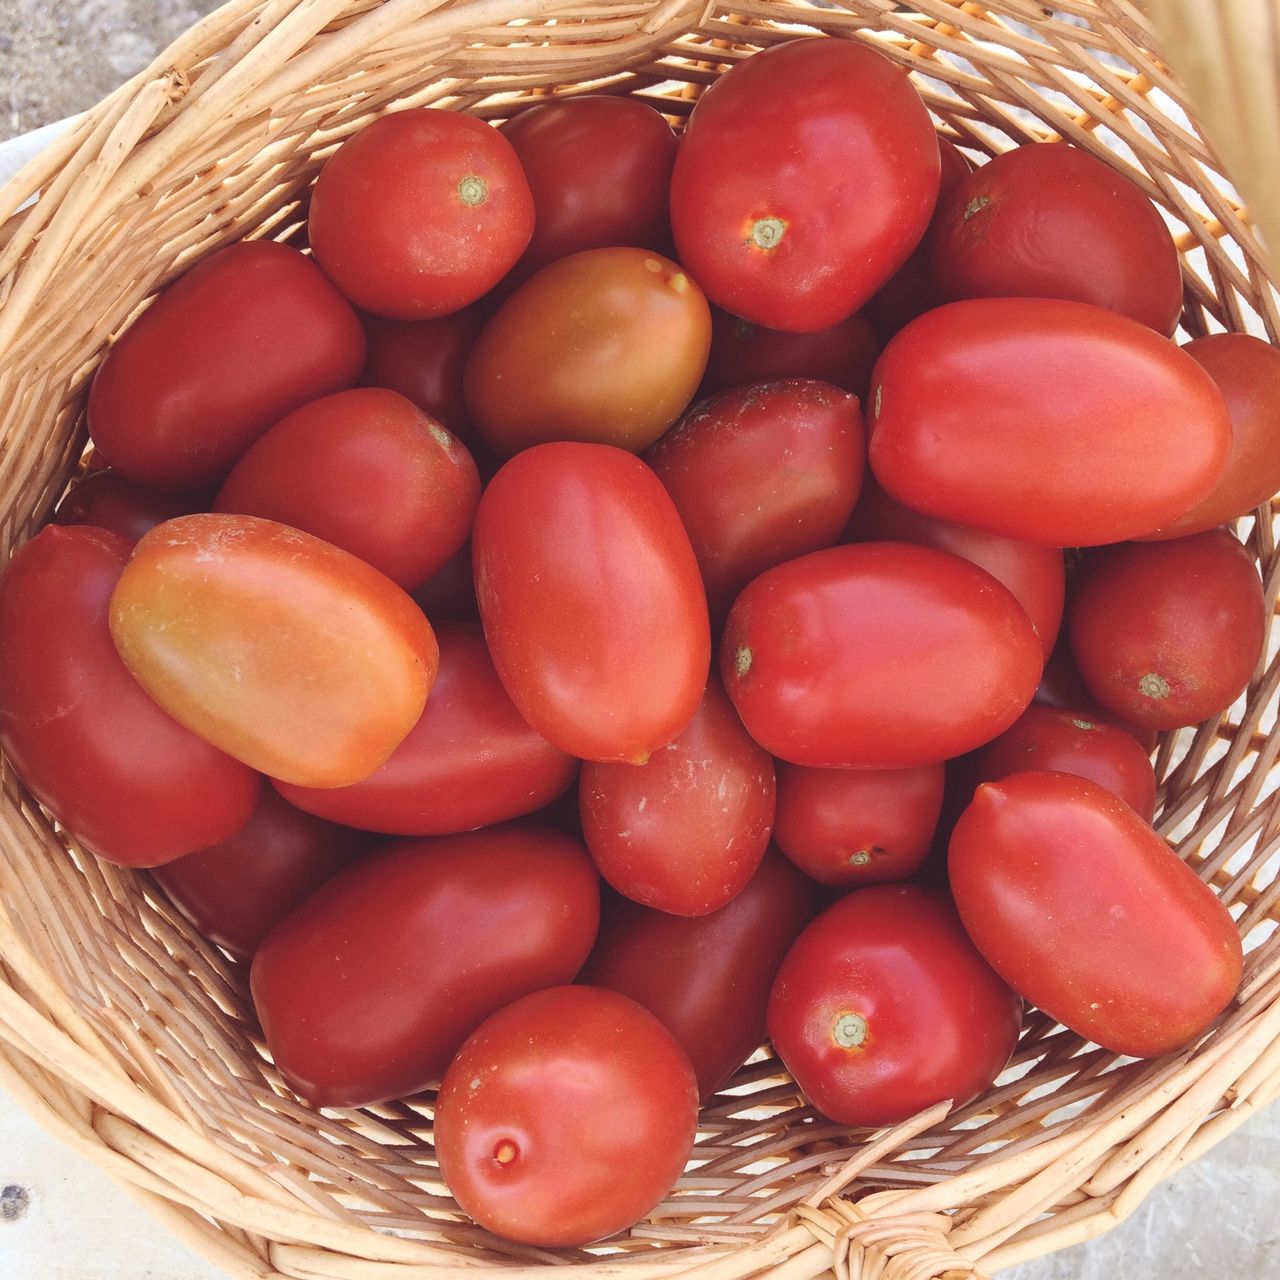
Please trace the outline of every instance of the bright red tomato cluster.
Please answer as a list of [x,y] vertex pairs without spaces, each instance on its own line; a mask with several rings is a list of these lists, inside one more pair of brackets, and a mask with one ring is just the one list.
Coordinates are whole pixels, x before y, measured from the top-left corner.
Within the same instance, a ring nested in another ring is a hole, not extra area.
[[699,1111],[767,1037],[812,1107],[848,1126],[887,1126],[946,1098],[960,1106],[981,1094],[1010,1061],[1028,1000],[1079,1034],[1123,1055],[1161,1055],[1196,1039],[1232,999],[1241,974],[1241,940],[1221,903],[1155,832],[1154,734],[1219,717],[1254,678],[1269,620],[1254,560],[1228,528],[1280,485],[1280,355],[1258,339],[1230,333],[1173,344],[1182,296],[1177,254],[1164,221],[1136,185],[1067,143],[1022,146],[981,165],[942,138],[906,74],[861,40],[795,39],[739,63],[702,96],[681,135],[638,98],[559,96],[494,127],[461,113],[404,109],[373,122],[332,153],[310,196],[309,255],[269,241],[230,245],[175,282],[111,345],[88,395],[92,468],[0,578],[0,746],[35,798],[94,854],[154,872],[175,906],[215,943],[245,962],[263,1036],[284,1082],[317,1107],[366,1107],[437,1086],[434,1137],[442,1175],[475,1221],[525,1245],[578,1246],[626,1229],[662,1201],[690,1157]]

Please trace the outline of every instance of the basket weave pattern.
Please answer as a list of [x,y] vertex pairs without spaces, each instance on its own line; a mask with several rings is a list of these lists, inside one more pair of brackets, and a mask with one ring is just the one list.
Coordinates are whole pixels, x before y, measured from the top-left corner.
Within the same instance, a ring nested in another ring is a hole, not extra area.
[[[694,1164],[653,1217],[607,1248],[551,1253],[497,1242],[465,1220],[440,1181],[431,1147],[431,1097],[354,1112],[314,1114],[282,1088],[257,1038],[243,971],[190,931],[148,878],[83,856],[5,769],[0,820],[0,1083],[56,1133],[121,1178],[176,1232],[235,1276],[423,1280],[500,1265],[507,1273],[569,1261],[578,1273],[641,1280],[696,1270],[699,1280],[736,1280],[772,1270],[789,1280],[821,1275],[912,1280],[979,1274],[1097,1234],[1127,1215],[1153,1186],[1280,1094],[1280,801],[1275,774],[1280,666],[1273,644],[1245,699],[1218,722],[1161,741],[1159,829],[1234,911],[1249,953],[1240,997],[1198,1047],[1154,1064],[1119,1060],[1037,1015],[1030,1020],[1011,1068],[988,1095],[958,1111],[941,1106],[886,1135],[846,1130],[815,1115],[765,1051],[704,1112]],[[32,534],[56,500],[82,453],[84,391],[108,339],[164,284],[206,253],[244,235],[286,237],[300,224],[306,188],[336,144],[389,106],[430,104],[497,119],[552,92],[635,92],[674,116],[685,116],[702,88],[747,52],[815,29],[873,43],[913,73],[944,134],[975,155],[1057,136],[1104,155],[1152,196],[1172,219],[1185,267],[1187,332],[1242,328],[1276,339],[1280,321],[1262,250],[1218,161],[1195,127],[1143,14],[1127,1],[917,0],[910,14],[888,0],[850,0],[819,10],[791,0],[742,0],[730,7],[676,0],[231,0],[85,117],[0,194],[0,556]],[[1274,606],[1280,572],[1270,510],[1242,523]]]

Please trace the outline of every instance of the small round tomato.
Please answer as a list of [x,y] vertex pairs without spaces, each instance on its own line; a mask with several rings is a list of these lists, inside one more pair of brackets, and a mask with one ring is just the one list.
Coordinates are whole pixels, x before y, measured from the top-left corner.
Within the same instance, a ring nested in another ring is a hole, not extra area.
[[1234,995],[1241,977],[1242,947],[1232,918],[1216,896],[1133,809],[1104,787],[1066,773],[1025,772],[982,785],[953,832],[949,854],[950,884],[965,927],[986,959],[1012,987],[1068,1028],[1113,1052],[1136,1057],[1155,1057],[1178,1049],[1203,1032]]
[[543,268],[504,302],[476,340],[466,366],[464,385],[469,412],[485,442],[504,459],[534,444],[571,440],[613,444],[638,452],[656,440],[688,406],[704,373],[710,342],[710,314],[701,290],[678,265],[652,252],[629,248],[588,249]]
[[1085,718],[1111,724],[1129,734],[1141,745],[1148,756],[1155,750],[1158,740],[1158,730],[1127,722],[1110,711],[1099,706],[1089,693],[1077,669],[1071,652],[1069,637],[1063,632],[1047,662],[1032,704],[1084,713]]
[[169,519],[207,509],[212,496],[207,492],[158,492],[142,488],[109,468],[87,475],[72,486],[60,501],[52,517],[53,522],[64,526],[85,525],[105,529],[135,542],[157,524]]
[[528,245],[534,226],[533,197],[515,151],[497,129],[463,112],[420,108],[398,111],[375,120],[347,139],[324,165],[312,192],[308,222],[310,244],[318,262],[346,297],[376,315],[405,320],[424,319],[456,311],[480,298],[504,276]]
[[529,995],[492,1016],[466,1041],[449,1070],[436,1101],[434,1139],[441,1172],[460,1206],[481,1226],[510,1240],[547,1247],[583,1245],[622,1232],[648,1214],[674,1185],[690,1155],[696,1131],[698,1098],[693,1069],[674,1038],[652,1014],[627,996],[593,987],[561,987]]
[[1075,662],[1092,697],[1124,720],[1162,730],[1195,724],[1225,711],[1245,689],[1262,655],[1267,607],[1257,569],[1249,552],[1226,530],[1215,530],[1168,542],[1136,543],[1104,548],[1090,555],[1075,577],[1068,613],[1069,634]]
[[953,906],[943,896],[917,886],[879,885],[847,894],[803,930],[781,966],[770,1000],[767,1026],[776,1051],[814,1108],[843,1125],[878,1127],[892,1125],[946,1098],[961,1106],[987,1088],[1006,1065],[1016,1044],[1022,1017],[1021,1001],[990,968],[967,937]]
[[779,762],[777,769],[777,808],[774,837],[781,851],[805,873],[823,884],[850,888],[905,879],[919,869],[930,849],[943,801],[945,770],[941,763],[896,770],[810,768]]

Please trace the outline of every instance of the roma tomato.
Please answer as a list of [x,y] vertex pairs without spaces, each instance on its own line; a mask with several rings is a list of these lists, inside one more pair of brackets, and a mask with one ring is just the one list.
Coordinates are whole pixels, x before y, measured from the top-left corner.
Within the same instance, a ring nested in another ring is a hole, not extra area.
[[834,547],[784,564],[761,575],[739,596],[729,615],[719,656],[724,684],[751,736],[774,755],[791,763],[823,767],[904,768],[933,763],[970,751],[1008,728],[1031,700],[1042,668],[1042,654],[1034,629],[1012,595],[988,574],[956,556],[903,542]]
[[845,1125],[876,1127],[892,1125],[946,1098],[961,1106],[987,1088],[1011,1058],[1021,1025],[1021,1002],[975,950],[951,904],[942,895],[915,886],[881,885],[849,893],[825,911],[800,934],[781,966],[769,1003],[768,1028],[776,1051],[814,1108]]
[[697,556],[713,617],[719,622],[742,587],[766,569],[837,542],[857,499],[865,465],[865,436],[857,398],[828,384],[799,380],[737,388],[700,403],[644,455],[674,500]]
[[291,1089],[319,1106],[361,1106],[409,1095],[438,1081],[463,1040],[491,1013],[530,992],[572,980],[590,951],[599,925],[598,878],[582,843],[560,833],[536,827],[507,826],[432,840],[394,842],[365,856],[328,881],[276,926],[257,949],[251,973],[251,992],[272,1057]]
[[818,769],[779,762],[777,770],[777,809],[773,836],[780,849],[802,871],[823,884],[850,888],[905,879],[918,869],[929,852],[942,807],[946,771],[940,762],[908,769]]
[[505,465],[484,493],[475,525],[473,548],[477,595],[485,633],[499,677],[525,721],[560,749],[587,761],[642,763],[682,732],[693,718],[705,688],[710,660],[709,622],[697,562],[675,506],[652,471],[626,451],[601,445],[551,444],[528,450]]
[[475,593],[470,543],[469,539],[440,570],[412,594],[414,599],[430,619],[439,621],[478,620],[479,616]]
[[1226,530],[1215,530],[1168,542],[1136,543],[1102,549],[1090,555],[1074,579],[1068,621],[1072,652],[1087,689],[1099,703],[1127,721],[1161,730],[1195,724],[1225,711],[1244,690],[1262,655],[1267,609],[1257,569],[1249,552]]
[[551,1248],[587,1244],[625,1230],[650,1212],[674,1185],[691,1153],[697,1125],[697,1088],[691,1066],[674,1038],[650,1012],[621,994],[592,987],[561,987],[529,995],[492,1016],[466,1041],[448,1072],[436,1102],[434,1137],[440,1170],[460,1206],[481,1226],[507,1239]]
[[1046,662],[1033,704],[1060,709],[1084,712],[1087,719],[1104,721],[1124,731],[1137,740],[1149,757],[1158,744],[1158,730],[1127,722],[1110,711],[1098,706],[1084,685],[1071,654],[1069,637],[1063,632]]
[[346,140],[325,164],[312,192],[308,224],[310,244],[318,262],[346,296],[373,314],[405,320],[424,319],[456,311],[481,297],[503,277],[528,245],[534,226],[534,205],[528,182],[511,145],[495,128],[462,112],[418,108],[399,111],[374,121]]
[[127,540],[99,528],[49,526],[16,552],[0,577],[0,749],[36,799],[91,851],[112,862],[132,866],[155,866],[232,836],[248,820],[258,800],[259,775],[190,733],[157,706],[128,672],[115,650],[108,627],[109,600],[132,550]]
[[110,633],[125,664],[148,693],[177,720],[229,754],[278,779],[309,786],[343,786],[364,779],[384,762],[418,720],[435,676],[438,654],[433,630],[411,599],[389,579],[348,553],[303,532],[257,517],[210,514],[183,517],[158,526],[139,542],[111,597]]
[[604,903],[599,939],[579,979],[583,982],[621,992],[648,1008],[670,1031],[688,1055],[696,1073],[703,1102],[722,1087],[765,1039],[768,997],[776,972],[795,937],[820,906],[822,891],[775,850],[767,852],[754,876],[733,900],[706,916],[684,918],[612,896]]
[[766,849],[774,820],[775,782],[772,758],[751,740],[717,680],[711,680],[691,724],[675,739],[642,765],[589,763],[583,766],[578,790],[583,834],[600,873],[617,891],[636,902],[680,916],[702,916],[719,908],[739,894],[755,872]]
[[131,541],[136,541],[157,524],[169,519],[207,509],[212,496],[207,492],[166,493],[144,489],[109,468],[86,476],[71,487],[61,500],[52,518],[53,522],[64,526],[85,525],[106,529]]
[[710,342],[710,314],[701,290],[678,265],[651,252],[626,247],[588,250],[546,266],[507,299],[479,335],[467,362],[464,384],[467,407],[482,437],[504,459],[534,444],[570,440],[613,444],[638,452],[659,437],[688,406],[704,373]]
[[693,110],[675,162],[671,193],[672,224],[678,255],[718,306],[742,318],[777,329],[802,333],[828,328],[857,310],[904,262],[924,232],[938,195],[939,149],[929,113],[906,74],[878,52],[851,40],[815,38],[790,41],[741,61],[707,89]]
[[1232,999],[1241,978],[1242,948],[1232,919],[1215,895],[1130,807],[1101,785],[1069,774],[1026,772],[982,785],[953,832],[949,855],[950,884],[965,927],[984,956],[1012,987],[1067,1027],[1111,1051],[1135,1057],[1154,1057],[1176,1050],[1200,1034]]
[[922,315],[890,342],[872,374],[870,464],[879,482],[897,501],[928,514],[1012,538],[1058,546],[1082,546],[1118,541],[1151,531],[1179,517],[1208,494],[1224,469],[1232,432],[1222,395],[1194,360],[1144,325],[1102,308],[1052,299],[994,298],[953,303]]
[[218,483],[249,444],[281,417],[311,400],[354,385],[365,355],[365,339],[357,316],[315,263],[295,249],[269,241],[236,243],[217,252],[179,278],[113,343],[94,378],[88,401],[88,426],[98,454],[125,478],[155,491],[187,490]]
[[443,623],[436,629],[440,664],[427,704],[417,723],[383,766],[362,782],[340,788],[306,788],[277,783],[278,790],[291,803],[308,812],[358,828],[399,835],[441,835],[465,831],[522,816],[542,807],[571,786],[578,763],[546,741],[525,723],[502,687],[477,623]]
[[258,516],[303,530],[357,556],[409,591],[421,586],[457,552],[468,537],[480,494],[480,481],[472,456],[455,437],[399,393],[379,388],[357,388],[317,400],[292,413],[261,436],[234,467],[213,503],[215,511]]

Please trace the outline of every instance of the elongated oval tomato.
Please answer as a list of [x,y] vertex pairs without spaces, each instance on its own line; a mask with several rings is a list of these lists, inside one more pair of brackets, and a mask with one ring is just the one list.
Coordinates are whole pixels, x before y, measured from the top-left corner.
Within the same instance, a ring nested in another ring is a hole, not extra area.
[[1100,706],[1088,691],[1075,665],[1071,650],[1069,637],[1064,630],[1047,661],[1033,703],[1038,705],[1085,713],[1085,718],[1112,724],[1136,739],[1148,755],[1155,750],[1158,740],[1158,730],[1128,722],[1111,711]]
[[536,827],[506,826],[432,840],[394,842],[361,858],[325,884],[274,928],[256,951],[251,974],[251,994],[274,1060],[294,1092],[318,1106],[359,1106],[409,1095],[439,1080],[462,1041],[491,1013],[530,992],[572,980],[589,952],[599,927],[598,878],[582,843],[563,834]]
[[938,146],[929,113],[905,73],[877,51],[851,40],[815,38],[790,41],[743,60],[709,87],[695,106],[677,156],[671,190],[672,227],[679,256],[717,305],[745,319],[777,329],[804,332],[827,328],[853,313],[900,267],[925,231],[940,186]]
[[297,250],[272,241],[241,242],[222,249],[180,277],[113,343],[95,376],[88,401],[89,430],[99,454],[124,477],[152,490],[185,490],[218,483],[247,446],[274,422],[308,401],[355,384],[364,358],[365,340],[357,315],[314,263]]
[[558,748],[586,760],[641,763],[683,731],[692,719],[705,687],[710,659],[709,621],[696,559],[674,505],[654,473],[632,454],[610,446],[562,443],[530,448],[506,464],[484,492],[474,530],[473,551],[478,601],[487,641],[500,678],[524,719]]
[[312,786],[343,786],[364,779],[384,762],[419,718],[437,668],[437,646],[431,627],[412,600],[391,581],[350,554],[301,531],[251,516],[207,514],[179,518],[156,527],[140,541],[111,598],[110,631],[124,663],[152,697],[181,723],[230,754],[277,779]]
[[499,680],[478,623],[442,623],[436,628],[440,666],[421,718],[384,765],[362,782],[339,788],[306,788],[277,783],[277,788],[289,802],[306,811],[357,828],[402,835],[440,835],[461,832],[522,816],[546,805],[571,785],[578,763],[542,738],[521,718]]
[[1005,730],[1031,701],[1043,665],[1035,630],[1012,595],[989,574],[957,556],[905,543],[871,543],[838,547],[793,560],[761,575],[737,598],[726,624],[719,658],[725,686],[752,737],[775,756],[795,764],[829,767],[905,768],[933,763],[970,751]]
[[1082,303],[1046,299],[998,298],[953,303],[922,315],[890,342],[872,374],[870,464],[881,485],[901,503],[928,514],[1009,537],[1056,546],[1096,545],[1131,538],[1172,522],[1209,494],[1221,474],[1230,449],[1231,427],[1223,397],[1195,360],[1150,329],[1124,316]]
[[86,476],[71,487],[61,500],[53,516],[53,522],[66,526],[87,525],[109,530],[131,541],[137,541],[152,527],[169,519],[207,509],[212,497],[209,492],[159,492],[142,488],[109,468]]
[[116,652],[108,626],[109,599],[130,556],[130,542],[99,528],[50,526],[17,551],[0,577],[0,748],[35,798],[91,851],[110,861],[129,866],[155,866],[232,836],[249,818],[259,795],[258,774],[195,736],[160,709],[129,673]]
[[1154,1057],[1176,1050],[1202,1033],[1233,997],[1241,978],[1242,950],[1235,924],[1217,897],[1130,807],[1101,785],[1064,773],[1026,772],[982,785],[955,828],[949,851],[950,884],[965,927],[983,955],[1012,987],[1064,1025],[1111,1051],[1136,1057]]

